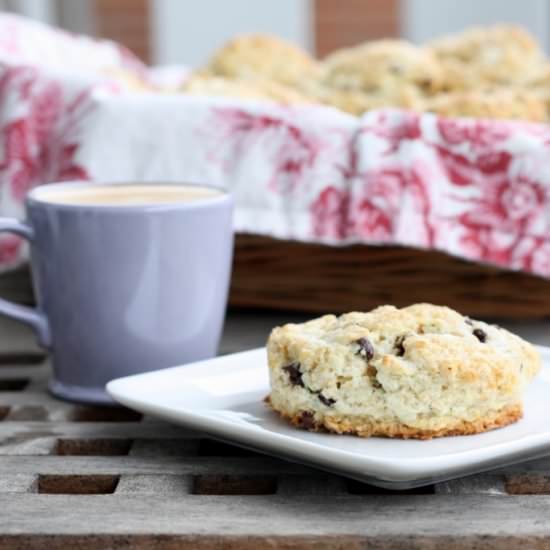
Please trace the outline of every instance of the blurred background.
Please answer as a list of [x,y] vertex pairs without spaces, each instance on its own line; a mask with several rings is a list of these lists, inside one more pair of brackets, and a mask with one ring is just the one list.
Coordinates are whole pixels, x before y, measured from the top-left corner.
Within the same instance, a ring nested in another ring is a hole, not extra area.
[[316,55],[323,56],[334,49],[370,39],[401,36],[420,43],[439,35],[460,30],[469,25],[499,22],[513,22],[521,24],[531,31],[548,51],[550,44],[550,3],[545,0],[413,0],[275,0],[269,1],[247,0],[202,0],[198,2],[190,0],[0,0],[0,10],[16,12],[73,31],[116,40],[126,45],[144,60],[157,64],[184,63],[193,66],[203,63],[213,50],[229,38],[240,32],[255,31],[271,32],[294,41]]

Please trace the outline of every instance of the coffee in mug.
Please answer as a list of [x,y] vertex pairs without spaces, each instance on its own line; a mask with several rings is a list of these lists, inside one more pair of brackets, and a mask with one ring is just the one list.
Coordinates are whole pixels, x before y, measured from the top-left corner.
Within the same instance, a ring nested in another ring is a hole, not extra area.
[[26,200],[27,220],[0,219],[0,230],[15,233],[29,240],[31,245],[31,264],[37,304],[35,309],[0,299],[0,313],[27,323],[35,329],[40,344],[50,350],[53,368],[50,390],[58,397],[89,403],[112,403],[104,388],[110,379],[209,358],[215,355],[221,333],[227,298],[232,256],[232,199],[226,192],[212,187],[181,184],[95,184],[76,182],[41,186],[30,192]]

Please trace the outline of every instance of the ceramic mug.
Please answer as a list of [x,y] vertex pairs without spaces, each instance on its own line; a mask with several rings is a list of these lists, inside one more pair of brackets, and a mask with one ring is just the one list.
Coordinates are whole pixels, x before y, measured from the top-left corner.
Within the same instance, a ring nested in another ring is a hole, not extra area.
[[[83,204],[79,201],[71,202],[71,193],[94,186],[83,181],[39,186],[29,193],[26,203],[27,218],[25,222],[0,217],[0,231],[16,234],[30,241],[32,274],[37,305],[35,309],[0,299],[0,313],[31,325],[36,332],[39,343],[51,352],[53,371],[50,389],[55,396],[75,401],[100,404],[113,402],[103,387],[111,379],[212,357],[216,354],[225,313],[233,250],[232,199],[226,192],[203,186],[166,184],[175,190],[212,191],[208,196],[186,200],[166,202],[152,200],[142,204]],[[141,184],[126,184],[128,190]]]

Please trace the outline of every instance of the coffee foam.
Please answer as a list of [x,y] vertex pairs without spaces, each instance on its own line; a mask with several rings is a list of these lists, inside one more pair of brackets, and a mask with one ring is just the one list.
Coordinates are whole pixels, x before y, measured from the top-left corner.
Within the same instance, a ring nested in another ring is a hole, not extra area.
[[47,185],[40,189],[35,198],[43,202],[68,205],[127,206],[133,206],[178,203],[185,203],[212,198],[222,195],[221,191],[213,188],[189,185],[145,184],[99,185],[86,185],[48,190]]

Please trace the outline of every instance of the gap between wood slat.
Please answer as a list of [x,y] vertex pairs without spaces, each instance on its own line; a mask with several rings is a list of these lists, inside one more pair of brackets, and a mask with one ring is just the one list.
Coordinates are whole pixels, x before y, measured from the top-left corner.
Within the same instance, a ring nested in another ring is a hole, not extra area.
[[510,495],[550,495],[550,475],[546,474],[541,474],[527,473],[525,474],[517,474],[507,475],[505,478],[505,486],[506,492]]
[[13,378],[1,379],[0,377],[0,392],[23,391],[29,384],[30,380],[26,378]]
[[86,439],[82,438],[78,439],[72,438],[62,438],[57,440],[54,450],[54,454],[61,456],[123,456],[128,455],[133,441],[129,439],[103,438]]
[[0,352],[0,367],[5,367],[16,366],[19,368],[27,366],[36,366],[45,360],[47,356],[46,354],[39,352]]
[[430,485],[407,490],[398,491],[386,489],[379,487],[363,483],[351,479],[347,481],[347,489],[349,494],[356,495],[431,495],[436,493],[433,485]]
[[143,415],[135,411],[120,407],[104,407],[82,406],[76,406],[68,412],[67,420],[75,422],[138,422],[142,420]]
[[39,494],[69,494],[76,495],[111,494],[115,492],[120,476],[116,475],[47,475],[38,475],[37,488]]

